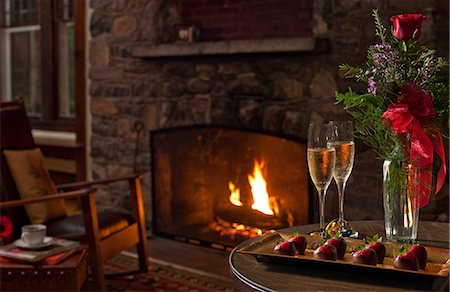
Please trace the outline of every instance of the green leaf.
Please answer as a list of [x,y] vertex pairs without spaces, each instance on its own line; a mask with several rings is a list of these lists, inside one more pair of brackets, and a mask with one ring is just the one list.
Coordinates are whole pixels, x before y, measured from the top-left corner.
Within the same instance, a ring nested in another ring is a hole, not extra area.
[[376,234],[372,237],[366,237],[365,240],[366,244],[369,244],[375,242],[382,242],[382,237],[381,237],[377,234]]
[[386,29],[383,25],[378,12],[378,9],[374,9],[372,14],[374,18],[375,24],[375,35],[379,37],[382,43],[384,44],[386,39]]

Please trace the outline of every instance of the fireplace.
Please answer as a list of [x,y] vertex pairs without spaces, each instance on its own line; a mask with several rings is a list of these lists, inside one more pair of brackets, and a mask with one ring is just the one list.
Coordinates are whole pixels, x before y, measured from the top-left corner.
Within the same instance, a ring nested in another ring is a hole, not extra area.
[[232,247],[246,239],[255,237],[269,230],[310,223],[313,215],[312,208],[311,189],[307,170],[305,140],[266,132],[228,126],[206,125],[164,129],[150,132],[152,167],[153,229],[155,234],[192,243],[210,246],[221,249]]

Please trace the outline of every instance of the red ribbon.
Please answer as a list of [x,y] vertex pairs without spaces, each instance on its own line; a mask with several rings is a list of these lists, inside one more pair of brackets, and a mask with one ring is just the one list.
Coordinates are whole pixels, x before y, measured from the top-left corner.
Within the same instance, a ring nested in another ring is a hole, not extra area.
[[390,125],[394,134],[397,135],[405,133],[410,136],[410,160],[417,172],[417,177],[412,183],[412,188],[416,195],[412,198],[414,207],[416,202],[419,209],[428,204],[431,191],[433,155],[435,151],[442,161],[437,177],[436,188],[436,194],[441,189],[445,181],[446,171],[446,162],[442,138],[437,127],[429,120],[436,115],[431,98],[430,94],[424,91],[418,86],[411,82],[405,82],[399,96],[397,104],[388,105],[386,112],[382,115],[383,125],[386,127]]

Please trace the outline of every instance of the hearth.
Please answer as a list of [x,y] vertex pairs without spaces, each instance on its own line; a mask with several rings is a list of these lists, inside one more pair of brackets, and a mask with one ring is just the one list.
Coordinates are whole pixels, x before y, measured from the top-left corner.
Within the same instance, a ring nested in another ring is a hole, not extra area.
[[234,246],[246,239],[255,237],[269,230],[310,223],[313,217],[311,191],[307,170],[305,141],[297,138],[285,136],[264,131],[216,125],[206,125],[170,128],[150,132],[152,171],[153,219],[153,230],[155,234],[192,243],[223,249]]

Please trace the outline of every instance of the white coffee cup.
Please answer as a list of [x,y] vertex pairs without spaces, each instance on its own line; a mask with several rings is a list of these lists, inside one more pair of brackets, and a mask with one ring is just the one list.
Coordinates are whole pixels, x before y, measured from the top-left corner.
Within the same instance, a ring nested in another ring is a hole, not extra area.
[[31,246],[41,245],[40,244],[44,241],[46,234],[46,226],[42,224],[33,224],[29,225],[26,225],[22,227],[21,232],[22,230],[21,238],[25,243]]

